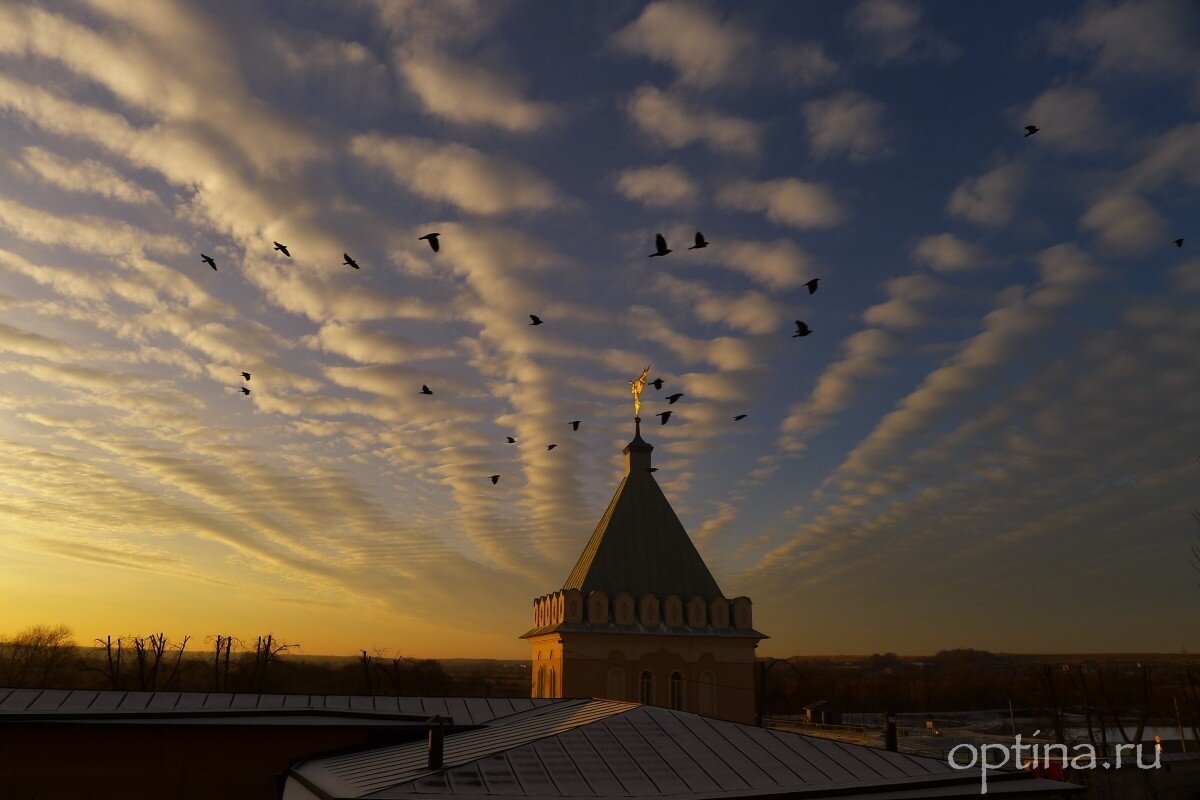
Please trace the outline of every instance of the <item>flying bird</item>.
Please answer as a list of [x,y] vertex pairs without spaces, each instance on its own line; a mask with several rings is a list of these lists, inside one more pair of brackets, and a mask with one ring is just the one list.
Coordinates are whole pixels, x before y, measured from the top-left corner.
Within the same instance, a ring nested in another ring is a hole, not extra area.
[[650,254],[650,257],[660,256],[664,256],[674,251],[667,247],[667,242],[661,233],[656,233],[655,239],[656,249],[655,253]]
[[499,482],[500,475],[496,474],[497,475],[492,475],[490,476],[490,480],[493,485],[495,485]]
[[516,439],[514,437],[508,436],[506,439],[507,443],[516,443]]
[[213,258],[210,257],[205,254],[201,253],[202,261],[210,265],[213,270],[217,272],[217,267]]
[[343,264],[351,267],[355,269],[360,269],[358,263],[352,258],[348,254],[344,253],[344,260]]
[[1040,130],[1037,126],[1033,125],[1028,125],[1024,127],[1026,132],[1023,137],[1027,138],[1035,134]]
[[240,387],[240,391],[245,395],[247,395],[251,394],[251,390],[249,388],[245,387]]
[[557,446],[556,442],[551,444],[547,446],[547,451],[555,449]]
[[275,250],[283,253],[286,257],[291,258],[291,256],[287,246],[275,241],[274,243],[273,241],[274,249]]
[[661,424],[666,425],[669,419],[673,412],[669,410],[668,411],[660,412],[655,415],[661,417]]
[[705,239],[703,235],[700,231],[697,231],[695,235],[695,244],[687,249],[691,250],[698,249],[707,247],[709,243]]
[[740,414],[733,417],[734,421],[739,421],[746,418],[749,415],[745,414]]
[[532,326],[537,326],[543,324],[543,320],[536,315],[530,314],[531,323],[529,324]]
[[244,380],[249,381],[251,378],[251,373],[242,371],[244,372],[240,373],[244,379]]
[[428,386],[423,384],[419,393],[425,395],[432,395],[433,392]]
[[675,403],[685,395],[682,393],[676,393],[672,395],[666,397],[670,405]]
[[418,240],[427,240],[433,252],[437,253],[440,249],[439,237],[441,233],[434,232],[418,237]]
[[1174,244],[1178,247],[1181,248],[1184,241],[1183,237],[1178,239],[1174,240]]
[[820,278],[815,278],[808,281],[804,284],[807,288],[810,295],[815,294],[818,289],[818,285]]
[[654,386],[656,390],[661,390],[664,382],[663,378],[657,378],[653,381],[649,383]]
[[573,430],[578,431],[581,420],[574,420],[567,423],[572,426]]
[[793,334],[793,338],[797,338],[807,336],[813,331],[802,321],[796,320],[797,331]]

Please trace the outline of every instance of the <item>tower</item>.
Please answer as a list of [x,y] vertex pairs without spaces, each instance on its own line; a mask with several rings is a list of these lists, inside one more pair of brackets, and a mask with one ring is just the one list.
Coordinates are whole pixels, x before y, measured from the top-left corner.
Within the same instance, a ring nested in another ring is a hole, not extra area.
[[755,648],[764,635],[753,629],[751,600],[745,596],[726,599],[651,472],[652,446],[640,437],[640,418],[635,417],[635,436],[624,449],[627,470],[597,527],[561,589],[533,600],[533,627],[522,636],[531,644],[533,697],[601,697],[670,707],[739,722],[755,722]]

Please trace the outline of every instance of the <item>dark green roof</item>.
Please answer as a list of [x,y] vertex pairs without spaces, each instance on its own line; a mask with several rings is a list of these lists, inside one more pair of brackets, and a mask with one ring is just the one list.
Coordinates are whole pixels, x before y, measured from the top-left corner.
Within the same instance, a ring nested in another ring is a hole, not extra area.
[[642,440],[639,433],[626,448],[627,472],[583,552],[562,588],[579,589],[585,597],[593,590],[600,589],[610,597],[627,590],[636,598],[648,593],[663,596],[675,594],[685,601],[696,594],[709,601],[722,594],[717,584],[649,469],[652,446]]

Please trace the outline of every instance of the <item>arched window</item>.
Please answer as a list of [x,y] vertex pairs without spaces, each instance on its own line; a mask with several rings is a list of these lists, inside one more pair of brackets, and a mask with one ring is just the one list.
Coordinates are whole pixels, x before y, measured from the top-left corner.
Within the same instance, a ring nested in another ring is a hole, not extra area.
[[548,697],[558,697],[559,695],[557,690],[556,675],[555,667],[550,667],[549,674]]
[[654,703],[654,694],[653,675],[648,671],[641,671],[639,678],[639,699],[642,704],[651,705]]
[[670,708],[677,710],[684,710],[684,678],[682,673],[678,671],[671,672],[669,680],[669,692]]
[[611,668],[608,673],[606,698],[614,700],[624,700],[624,676],[623,671],[619,668]]
[[545,697],[545,667],[539,665],[537,669],[537,674],[535,692],[534,696],[537,698]]
[[715,703],[715,678],[713,672],[707,670],[700,673],[699,677],[698,696],[698,711],[701,715],[712,716],[716,714]]

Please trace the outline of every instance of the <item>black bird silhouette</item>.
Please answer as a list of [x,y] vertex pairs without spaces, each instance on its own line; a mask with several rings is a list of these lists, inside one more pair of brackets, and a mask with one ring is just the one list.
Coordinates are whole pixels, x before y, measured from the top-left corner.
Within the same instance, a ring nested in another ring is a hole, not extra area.
[[420,392],[418,393],[425,395],[432,395],[433,391],[426,385],[423,384]]
[[747,417],[749,415],[745,414],[740,414],[733,417],[734,421],[739,421]]
[[556,442],[551,444],[547,446],[547,451],[555,449],[557,446]]
[[575,420],[568,423],[570,425],[571,425],[574,431],[578,431],[581,420]]
[[245,395],[247,395],[251,394],[251,390],[249,388],[245,387],[240,387],[240,391]]
[[652,467],[646,469],[646,471],[652,473],[658,471],[658,468]]
[[664,382],[664,380],[660,378],[657,378],[649,383],[654,386],[656,390],[661,390]]
[[214,260],[210,257],[205,254],[201,253],[202,261],[210,265],[213,270],[217,272],[217,267]]
[[677,393],[667,396],[668,404],[673,404],[677,402],[681,398],[685,395],[682,393]]
[[1033,125],[1028,125],[1024,127],[1026,132],[1023,137],[1027,138],[1035,134],[1040,130],[1037,126]]
[[661,424],[663,425],[667,424],[668,421],[673,412],[669,410],[668,411],[660,412],[655,415],[661,417]]
[[703,235],[700,231],[697,231],[695,235],[695,244],[687,249],[689,250],[705,248],[709,243],[705,239]]
[[508,436],[510,437],[506,437],[507,444],[508,443],[516,443],[516,439],[514,437]]
[[441,233],[434,232],[418,237],[418,240],[427,240],[433,252],[437,253],[440,249],[440,244],[438,238]]
[[358,263],[352,258],[348,254],[344,253],[344,260],[343,264],[351,267],[355,269],[360,269]]
[[543,320],[536,315],[531,314],[530,317],[531,321],[530,325],[535,326],[543,324]]
[[793,338],[797,338],[807,336],[813,331],[802,321],[796,320],[797,331],[793,334]]
[[807,288],[810,295],[815,294],[818,289],[818,285],[820,278],[815,278],[810,280],[804,284]]
[[656,233],[655,239],[656,249],[655,253],[650,254],[650,257],[660,256],[664,256],[673,251],[667,247],[667,242],[661,233]]
[[246,381],[249,381],[251,378],[251,373],[247,372],[241,372],[241,374]]
[[273,242],[274,250],[282,252],[286,257],[291,258],[290,253],[287,246],[276,241]]
[[496,474],[497,475],[491,475],[490,478],[492,484],[495,485],[499,482],[500,475]]
[[1181,248],[1184,241],[1183,237],[1178,239],[1174,240],[1174,244],[1178,247]]

